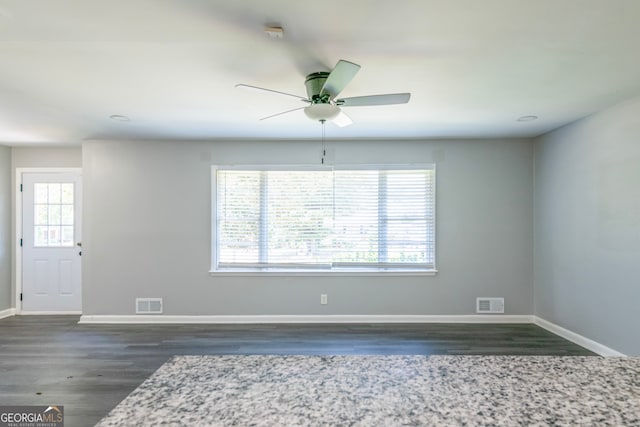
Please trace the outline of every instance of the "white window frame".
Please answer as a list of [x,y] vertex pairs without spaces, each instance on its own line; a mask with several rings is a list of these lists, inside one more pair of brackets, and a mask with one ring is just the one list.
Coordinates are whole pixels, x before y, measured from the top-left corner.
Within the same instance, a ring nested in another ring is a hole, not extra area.
[[346,164],[327,167],[320,166],[298,165],[211,165],[211,265],[209,273],[212,276],[435,276],[438,271],[436,267],[436,255],[438,251],[434,250],[434,257],[433,268],[426,269],[422,268],[408,268],[403,265],[387,264],[386,266],[392,268],[375,268],[351,267],[347,265],[334,264],[334,268],[326,269],[320,267],[304,268],[248,268],[218,269],[217,245],[216,241],[217,225],[217,169],[254,171],[287,170],[298,171],[307,170],[311,171],[332,170],[401,170],[430,169],[434,170],[434,198],[433,202],[434,232],[433,243],[435,250],[437,220],[436,215],[436,187],[437,176],[435,164],[402,164],[382,165],[378,164],[366,165],[359,165]]

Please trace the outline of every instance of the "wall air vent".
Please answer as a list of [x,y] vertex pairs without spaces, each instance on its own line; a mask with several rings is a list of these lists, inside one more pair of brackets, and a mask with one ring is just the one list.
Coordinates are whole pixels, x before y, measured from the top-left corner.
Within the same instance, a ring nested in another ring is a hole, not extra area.
[[488,313],[491,314],[500,313],[504,313],[504,298],[492,298],[482,297],[476,299],[476,312],[484,314]]
[[136,314],[161,314],[163,311],[163,302],[162,298],[136,298]]

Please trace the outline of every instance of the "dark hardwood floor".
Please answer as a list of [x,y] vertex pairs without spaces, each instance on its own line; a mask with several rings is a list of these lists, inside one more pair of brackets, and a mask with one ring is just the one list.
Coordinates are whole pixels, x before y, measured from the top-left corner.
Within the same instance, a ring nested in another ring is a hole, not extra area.
[[498,355],[596,355],[533,324],[336,324],[186,325],[78,325],[78,316],[16,316],[0,320],[0,405],[64,405],[66,427],[94,425],[162,364],[174,355],[259,354],[335,355],[351,354]]

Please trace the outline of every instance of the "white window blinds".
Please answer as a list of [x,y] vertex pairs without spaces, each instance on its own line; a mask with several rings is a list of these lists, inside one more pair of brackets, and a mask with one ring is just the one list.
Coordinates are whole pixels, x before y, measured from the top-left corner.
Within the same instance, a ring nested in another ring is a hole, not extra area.
[[214,168],[215,194],[214,270],[241,269],[387,269],[431,270],[435,269],[435,171],[433,167],[422,167],[418,169],[252,170]]

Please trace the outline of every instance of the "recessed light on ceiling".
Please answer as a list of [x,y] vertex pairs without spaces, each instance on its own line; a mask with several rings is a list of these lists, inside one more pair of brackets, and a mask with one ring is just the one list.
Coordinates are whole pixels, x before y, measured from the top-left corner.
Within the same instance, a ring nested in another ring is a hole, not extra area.
[[117,121],[126,122],[131,121],[131,119],[129,117],[122,115],[115,114],[110,116],[109,115],[110,119]]
[[526,116],[522,116],[517,119],[517,121],[521,122],[525,122],[537,120],[538,118],[538,116],[532,115],[528,115]]

